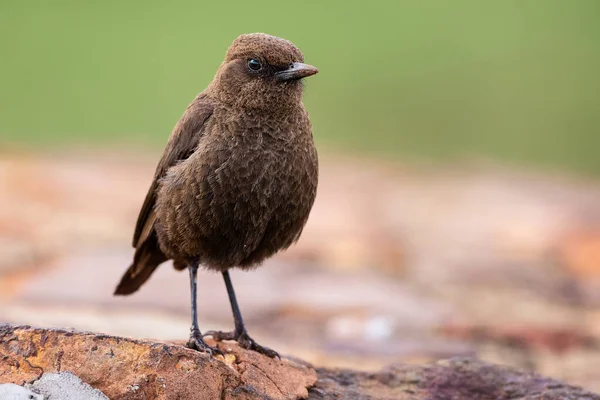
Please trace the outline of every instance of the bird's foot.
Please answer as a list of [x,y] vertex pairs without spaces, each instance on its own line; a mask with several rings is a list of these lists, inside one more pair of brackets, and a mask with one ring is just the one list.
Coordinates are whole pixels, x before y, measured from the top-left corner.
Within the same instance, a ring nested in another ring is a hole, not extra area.
[[255,351],[259,353],[267,356],[271,358],[276,358],[281,359],[280,355],[275,351],[267,347],[262,346],[257,343],[248,334],[246,330],[238,332],[238,331],[229,332],[215,331],[209,331],[204,334],[204,336],[210,336],[217,342],[225,340],[232,340],[237,341],[238,345],[242,348]]
[[192,331],[189,339],[187,343],[186,342],[186,347],[200,352],[204,352],[212,356],[218,354],[224,356],[222,351],[216,347],[212,347],[207,344],[203,339],[203,335],[198,331]]

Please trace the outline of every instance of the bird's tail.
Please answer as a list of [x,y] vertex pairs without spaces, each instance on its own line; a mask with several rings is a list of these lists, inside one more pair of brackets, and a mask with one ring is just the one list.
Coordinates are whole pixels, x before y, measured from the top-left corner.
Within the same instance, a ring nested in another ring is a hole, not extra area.
[[141,285],[146,282],[157,267],[168,259],[159,248],[157,239],[154,233],[143,243],[136,250],[133,263],[124,274],[116,288],[114,294],[117,295],[128,295],[137,291]]

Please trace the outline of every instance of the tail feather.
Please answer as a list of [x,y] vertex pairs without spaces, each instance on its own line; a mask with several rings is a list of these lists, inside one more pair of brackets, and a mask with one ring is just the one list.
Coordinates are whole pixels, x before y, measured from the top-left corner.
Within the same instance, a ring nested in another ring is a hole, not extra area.
[[117,295],[128,295],[135,292],[146,282],[157,267],[168,259],[159,248],[157,239],[154,233],[143,243],[136,250],[133,263],[124,274],[116,288],[114,294]]

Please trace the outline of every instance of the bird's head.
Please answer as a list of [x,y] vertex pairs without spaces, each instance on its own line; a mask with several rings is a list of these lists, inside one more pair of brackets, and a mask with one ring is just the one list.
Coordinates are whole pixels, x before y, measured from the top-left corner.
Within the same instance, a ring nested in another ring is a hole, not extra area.
[[294,44],[287,40],[262,33],[240,35],[232,44],[228,50],[224,61],[211,84],[213,93],[219,97],[224,102],[250,108],[280,108],[293,103],[301,102],[302,88],[301,80],[318,72],[317,68],[304,63],[304,58],[301,52]]

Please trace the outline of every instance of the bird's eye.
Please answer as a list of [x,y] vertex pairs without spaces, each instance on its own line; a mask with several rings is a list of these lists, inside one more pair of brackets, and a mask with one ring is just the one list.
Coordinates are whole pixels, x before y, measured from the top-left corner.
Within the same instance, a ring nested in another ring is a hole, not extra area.
[[262,65],[261,65],[260,61],[259,61],[255,59],[249,59],[248,62],[248,68],[253,71],[258,71],[262,69]]

